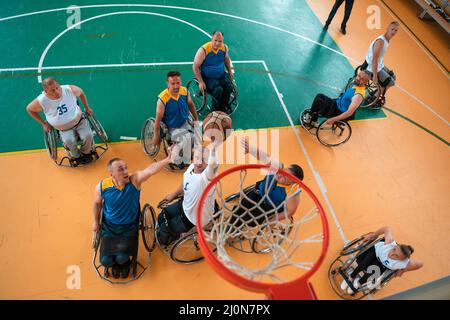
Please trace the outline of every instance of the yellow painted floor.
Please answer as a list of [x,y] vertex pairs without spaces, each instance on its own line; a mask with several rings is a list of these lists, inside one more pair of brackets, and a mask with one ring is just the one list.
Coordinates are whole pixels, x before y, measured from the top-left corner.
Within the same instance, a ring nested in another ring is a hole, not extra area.
[[[151,268],[141,279],[128,286],[111,286],[99,279],[92,268],[91,233],[92,218],[91,210],[94,187],[99,180],[107,176],[106,161],[116,155],[126,160],[132,172],[151,163],[142,151],[139,143],[113,144],[105,156],[92,166],[76,169],[59,168],[52,164],[45,152],[0,156],[0,186],[1,204],[0,227],[0,299],[263,299],[264,295],[251,293],[237,288],[223,280],[204,262],[188,266],[176,264],[156,249]],[[386,224],[392,226],[398,241],[411,244],[415,249],[414,257],[424,262],[424,268],[395,279],[374,297],[378,299],[450,275],[450,238],[448,234],[450,227],[450,155],[448,146],[417,127],[388,112],[385,120],[354,122],[352,139],[342,147],[331,149],[321,146],[315,138],[299,128],[300,135],[315,170],[319,172],[328,190],[327,194],[346,238],[351,239]],[[388,93],[387,102],[389,107],[414,120],[448,141],[450,137],[449,125],[428,109],[432,109],[446,120],[450,119],[449,96],[450,83],[448,78],[406,32],[402,28],[392,42],[385,61],[397,74],[397,86]],[[280,128],[280,155],[283,163],[300,163],[305,170],[305,181],[320,199],[327,213],[330,226],[330,246],[326,260],[312,280],[319,299],[336,299],[327,281],[328,266],[343,245],[343,241],[326,205],[303,152],[298,145],[292,128]],[[343,9],[337,14],[329,31],[345,54],[362,61],[370,41],[383,31],[357,27],[365,24],[367,6],[373,4],[380,5],[379,1],[357,0],[345,36],[338,32]],[[173,191],[181,180],[181,174],[163,171],[144,184],[140,202],[155,205],[169,192]],[[81,290],[66,289],[67,269],[71,264],[81,267]],[[324,22],[334,1],[307,0],[319,19]],[[393,19],[381,5],[382,25],[386,26]]]

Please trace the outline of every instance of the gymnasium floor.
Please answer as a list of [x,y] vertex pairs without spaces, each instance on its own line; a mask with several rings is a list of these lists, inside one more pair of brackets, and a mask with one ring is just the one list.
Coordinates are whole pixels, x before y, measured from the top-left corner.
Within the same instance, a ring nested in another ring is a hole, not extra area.
[[[262,295],[238,289],[220,278],[205,262],[188,266],[176,264],[158,250],[153,255],[151,269],[139,280],[129,286],[111,286],[98,278],[91,265],[92,196],[95,184],[107,175],[106,162],[116,155],[126,160],[131,171],[143,168],[150,163],[138,142],[124,142],[121,137],[139,137],[143,121],[155,113],[156,96],[165,87],[165,74],[172,69],[180,70],[185,84],[192,76],[191,63],[198,47],[209,40],[209,35],[216,29],[222,30],[234,64],[241,106],[233,116],[233,129],[247,130],[270,128],[278,129],[280,137],[280,158],[285,163],[300,163],[305,170],[305,183],[310,186],[324,206],[330,226],[330,247],[324,264],[311,280],[320,299],[338,299],[328,286],[326,271],[345,241],[385,225],[391,225],[399,242],[411,244],[415,249],[414,257],[425,263],[424,268],[395,279],[372,298],[379,299],[449,275],[450,221],[450,202],[447,197],[450,185],[449,158],[449,61],[444,58],[437,63],[403,26],[395,37],[384,62],[397,73],[397,86],[387,93],[387,107],[393,111],[358,111],[357,121],[352,122],[353,135],[347,144],[335,149],[326,148],[300,127],[298,118],[301,111],[309,106],[317,92],[337,97],[355,66],[363,61],[369,43],[394,19],[384,3],[396,3],[395,13],[403,15],[403,20],[418,25],[405,2],[357,0],[344,37],[338,30],[343,8],[337,14],[327,33],[322,31],[323,23],[334,1],[238,0],[206,1],[179,0],[117,5],[80,1],[82,28],[67,30],[66,20],[72,15],[66,12],[69,1],[48,4],[29,1],[17,7],[9,3],[0,4],[0,37],[4,48],[0,64],[1,117],[0,122],[0,195],[0,299],[263,299]],[[91,166],[76,169],[60,168],[52,163],[44,150],[40,126],[25,111],[25,106],[41,92],[38,77],[55,76],[63,83],[75,84],[83,88],[92,107],[114,143],[103,158]],[[181,174],[163,171],[145,183],[140,202],[155,205],[181,182]],[[380,7],[382,30],[366,29],[367,8],[370,4]],[[67,268],[72,265],[81,267],[81,290],[66,289]],[[448,57],[448,46],[431,45],[437,57]],[[437,43],[441,43],[438,35],[423,33]],[[320,188],[313,171],[320,174],[324,188]]]

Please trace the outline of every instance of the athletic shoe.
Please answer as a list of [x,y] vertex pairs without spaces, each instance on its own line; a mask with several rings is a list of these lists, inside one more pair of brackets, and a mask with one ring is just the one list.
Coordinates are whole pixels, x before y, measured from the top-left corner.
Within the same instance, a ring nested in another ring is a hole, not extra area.
[[120,266],[118,264],[114,264],[112,268],[112,274],[115,279],[119,279],[121,274],[120,271],[121,273]]
[[340,32],[344,35],[346,35],[346,28],[345,27],[341,27]]
[[128,277],[130,269],[130,261],[129,261],[122,265],[120,265],[120,277],[123,279],[129,278]]

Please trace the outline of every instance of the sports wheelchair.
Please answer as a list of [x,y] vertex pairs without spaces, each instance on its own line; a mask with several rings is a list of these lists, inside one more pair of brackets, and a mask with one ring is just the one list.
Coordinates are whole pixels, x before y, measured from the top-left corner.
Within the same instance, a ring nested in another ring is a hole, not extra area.
[[[200,91],[198,79],[193,78],[187,82],[187,89],[194,104],[196,108],[199,117],[204,118],[208,114],[213,111],[213,106],[215,99],[207,88],[206,92]],[[229,115],[235,112],[239,105],[238,96],[238,92],[236,84],[234,80],[231,81],[232,87],[232,91],[230,95],[230,99],[227,106],[225,111]]]
[[[136,221],[137,227],[135,236],[130,236],[107,238],[110,241],[105,241],[106,238],[101,236],[103,224],[103,215],[100,216],[100,232],[94,232],[92,246],[94,253],[92,263],[98,276],[111,284],[128,284],[141,277],[151,264],[151,254],[156,246],[154,229],[155,223],[155,213],[153,209],[150,205],[146,204],[139,212],[138,217]],[[113,255],[116,253],[127,253],[131,258],[131,278],[120,280],[113,280],[109,279],[111,274],[110,267],[103,266],[100,262],[99,252],[100,250],[100,256],[105,255]],[[142,264],[138,261],[139,233],[141,234],[144,246],[148,254],[146,263]],[[103,267],[103,274],[99,271]]]
[[[167,218],[165,217],[166,227],[173,239],[168,246],[163,246],[159,243],[158,238],[160,227],[157,219],[154,230],[156,231],[154,236],[157,244],[163,252],[167,255],[174,261],[180,264],[191,264],[202,261],[204,258],[199,245],[198,239],[198,235],[196,226],[184,233],[177,235],[171,231],[170,227],[167,222]],[[170,202],[163,200],[158,204],[157,208],[162,210],[177,201],[181,201],[182,197],[178,197]],[[217,249],[212,248],[214,252]]]
[[[370,294],[374,294],[389,282],[395,275],[396,271],[388,269],[384,270],[375,280],[374,282],[369,279],[366,283],[362,283],[357,289],[354,288],[350,276],[357,265],[357,257],[373,247],[377,243],[384,240],[384,238],[378,238],[364,243],[364,238],[366,234],[347,243],[341,251],[339,255],[331,264],[328,271],[328,278],[330,285],[335,293],[342,298],[348,300],[358,300],[363,298]],[[349,288],[353,289],[353,294],[349,294],[346,290],[342,290],[340,285],[343,281],[347,282]]]
[[[168,127],[161,122],[159,130],[159,142],[154,145],[152,141],[154,135],[156,119],[154,117],[150,117],[145,121],[141,131],[141,143],[144,153],[148,155],[149,157],[155,161],[159,161],[161,147],[162,147],[163,153],[162,157],[167,157],[169,149],[174,144],[170,136]],[[190,165],[182,162],[181,164],[169,164],[166,168],[170,171],[177,171],[185,169]],[[194,118],[190,112],[188,122],[193,125],[190,131],[189,129],[189,133],[194,135],[194,139],[191,141],[192,145],[191,152],[191,160],[193,155],[192,153],[192,149],[194,146],[195,133]]]
[[[370,78],[368,85],[366,89],[366,96],[360,106],[362,108],[369,108],[373,110],[378,110],[384,105],[385,101],[385,95],[384,97],[385,90],[381,90],[388,84],[378,83],[374,83]],[[352,86],[357,75],[362,69],[366,64],[362,64],[355,68],[354,75],[348,81],[341,95],[351,86]],[[386,68],[386,72],[395,80],[396,77],[393,71]]]
[[[85,165],[67,156],[61,157],[63,158],[58,157],[58,144],[62,144],[59,131],[55,129],[53,129],[49,132],[44,131],[44,142],[49,156],[58,166],[71,167],[76,167]],[[87,118],[94,136],[94,150],[92,150],[91,155],[93,159],[92,163],[99,159],[108,149],[108,137],[105,131],[100,123],[94,115],[90,115],[86,113],[83,113],[83,117]],[[96,137],[98,142],[97,144],[95,143]]]
[[[294,220],[291,216],[288,221],[285,223],[270,227],[266,226],[261,229],[257,227],[242,226],[247,229],[241,235],[227,240],[227,244],[231,247],[239,251],[246,253],[255,253],[262,254],[271,252],[271,248],[267,245],[272,242],[265,238],[275,234],[277,235],[278,244],[281,245],[284,240],[290,233],[294,224]],[[240,191],[229,196],[225,199],[226,207],[233,208],[239,204],[242,199]],[[247,194],[254,191],[257,185],[252,185],[242,190],[243,194]],[[270,232],[267,228],[271,228]],[[277,227],[277,231],[273,229]]]
[[319,119],[319,125],[315,126],[305,123],[305,117],[310,114],[310,109],[305,109],[300,116],[300,120],[302,127],[310,133],[316,136],[320,143],[326,146],[331,147],[335,147],[343,144],[347,142],[351,137],[352,131],[350,124],[346,121],[337,121],[331,125],[326,123],[327,119]]

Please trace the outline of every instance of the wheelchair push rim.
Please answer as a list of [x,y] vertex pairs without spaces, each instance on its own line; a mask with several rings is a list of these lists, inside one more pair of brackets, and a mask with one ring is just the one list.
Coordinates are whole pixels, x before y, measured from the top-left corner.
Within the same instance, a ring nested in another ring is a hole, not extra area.
[[161,137],[160,136],[159,143],[155,145],[153,145],[152,140],[154,135],[155,125],[155,120],[154,118],[150,118],[145,121],[145,122],[142,129],[141,136],[141,142],[143,150],[149,157],[154,158],[159,153],[161,142]]
[[341,145],[345,143],[350,139],[352,132],[351,126],[349,125],[347,121],[337,121],[331,125],[326,123],[327,120],[325,120],[318,126],[317,130],[316,135],[319,142],[326,146],[335,147]]
[[44,131],[44,142],[50,158],[56,163],[57,163],[57,133],[55,129],[52,129],[50,132]]
[[205,106],[207,102],[207,94],[206,92],[202,92],[199,87],[199,83],[197,79],[193,78],[193,79],[189,80],[187,84],[187,90],[195,106],[197,112],[200,112]]
[[85,112],[85,116],[88,120],[94,132],[107,147],[108,145],[109,140],[106,132],[99,121],[97,119],[94,114],[90,115],[86,113]]
[[199,245],[196,231],[183,237],[176,241],[171,250],[170,256],[172,260],[178,263],[183,264],[190,264],[198,262],[204,259],[204,258]]
[[153,208],[149,204],[145,204],[141,212],[140,223],[140,228],[143,242],[146,249],[149,253],[153,252],[156,246],[155,231],[155,213]]

